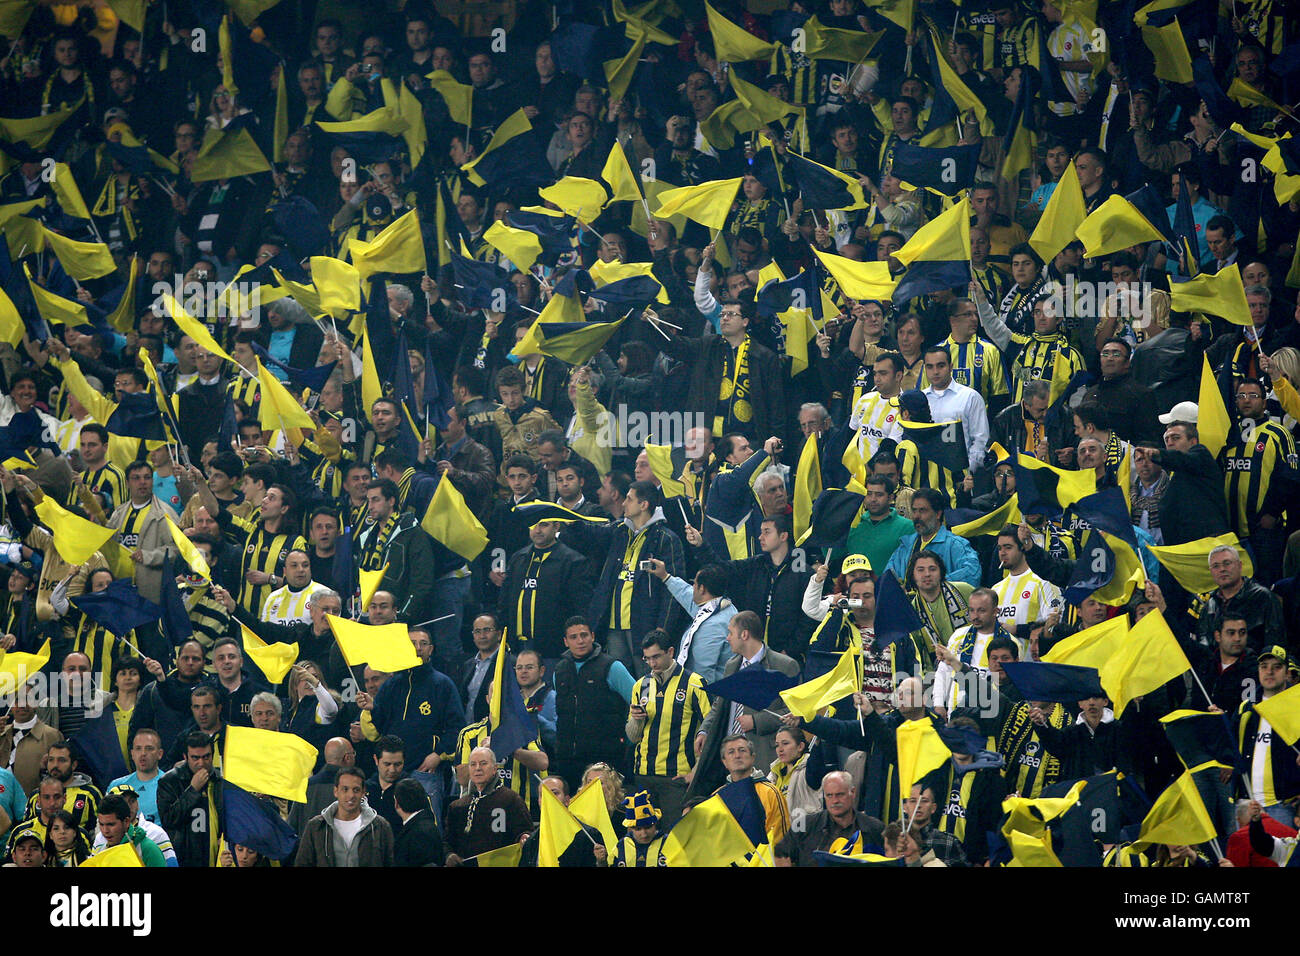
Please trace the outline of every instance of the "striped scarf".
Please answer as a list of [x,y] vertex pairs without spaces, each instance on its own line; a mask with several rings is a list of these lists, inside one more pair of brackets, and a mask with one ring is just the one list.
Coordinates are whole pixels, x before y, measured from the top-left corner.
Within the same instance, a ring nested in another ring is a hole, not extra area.
[[[940,594],[943,600],[954,631],[968,624],[967,608],[956,588],[946,581],[941,581],[940,586]],[[930,611],[928,603],[918,590],[913,593],[913,602],[923,623],[924,628],[932,643],[947,643],[941,637],[937,623]]]
[[403,512],[394,511],[376,530],[368,542],[364,552],[360,557],[359,568],[367,571],[379,570],[383,565],[388,542],[392,535]]

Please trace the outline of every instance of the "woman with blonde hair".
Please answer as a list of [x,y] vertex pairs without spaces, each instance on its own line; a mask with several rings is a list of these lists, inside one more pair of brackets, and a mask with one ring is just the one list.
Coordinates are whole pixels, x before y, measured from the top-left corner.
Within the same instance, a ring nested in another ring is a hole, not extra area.
[[624,817],[623,804],[625,797],[624,780],[621,774],[605,762],[598,762],[588,766],[585,770],[582,779],[582,787],[586,787],[594,779],[600,780],[605,800],[606,808],[616,832],[620,829]]

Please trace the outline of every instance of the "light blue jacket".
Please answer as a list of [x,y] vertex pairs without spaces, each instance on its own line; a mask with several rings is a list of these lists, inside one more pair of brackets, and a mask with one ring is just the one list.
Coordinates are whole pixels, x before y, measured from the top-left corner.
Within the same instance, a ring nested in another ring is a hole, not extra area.
[[[724,668],[732,654],[727,638],[728,624],[738,611],[731,603],[724,600],[718,610],[704,620],[694,634],[685,664],[687,669],[699,674],[706,684],[721,679],[724,675]],[[666,581],[667,589],[674,599],[686,610],[693,620],[701,608],[693,602],[693,585],[679,577],[671,576]]]
[[[972,546],[964,539],[954,535],[947,527],[941,527],[933,539],[925,549],[938,555],[943,560],[947,579],[968,583],[977,588],[981,581],[981,571],[978,557]],[[907,566],[917,534],[913,533],[902,537],[888,564],[888,569],[893,571],[900,584],[904,583]]]

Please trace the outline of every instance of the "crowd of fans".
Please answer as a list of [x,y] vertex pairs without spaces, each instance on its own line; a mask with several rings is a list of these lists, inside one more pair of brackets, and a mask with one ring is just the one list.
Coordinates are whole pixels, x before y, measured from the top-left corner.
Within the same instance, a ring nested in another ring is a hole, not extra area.
[[[456,865],[519,843],[535,860],[542,787],[564,802],[597,779],[619,841],[565,857],[584,865],[663,866],[669,828],[726,783],[754,778],[772,863],[816,866],[818,851],[877,854],[921,866],[998,865],[1005,797],[1036,798],[1114,770],[1149,804],[1185,769],[1159,719],[1180,708],[1222,713],[1235,752],[1205,801],[1221,837],[1216,847],[1098,845],[1108,865],[1206,865],[1275,866],[1294,836],[1300,760],[1253,706],[1300,680],[1300,502],[1295,444],[1300,410],[1300,198],[1280,202],[1262,142],[1298,133],[1296,23],[1279,0],[1186,4],[1163,13],[1196,64],[1180,82],[1128,3],[916,0],[913,17],[861,0],[798,1],[760,15],[737,3],[498,3],[490,15],[354,0],[104,2],[16,3],[0,19],[0,164],[3,488],[1,649],[35,655],[49,640],[48,694],[11,693],[0,733],[0,823],[6,866],[75,866],[125,839],[148,865],[190,867]],[[1024,700],[1001,665],[1035,660],[1088,626],[1161,613],[1193,668],[1115,716],[1104,696],[1069,702]],[[228,726],[296,733],[320,750],[305,803],[278,802],[298,847],[284,862],[225,839],[221,755]],[[1021,456],[1121,491],[1146,579],[1123,594],[1077,583],[1090,523],[1072,509],[1022,514],[1011,500],[1028,473]],[[1197,252],[1157,238],[1091,259],[1074,239],[1046,262],[1028,241],[1066,171],[1077,178],[1087,209],[1146,190],[1164,231],[1190,205]],[[962,197],[971,208],[969,267],[951,287],[906,298],[850,299],[820,263],[824,253],[905,273],[896,252]],[[590,291],[599,276],[650,275],[661,288],[582,362],[513,351],[554,297],[573,295],[593,322],[617,320]],[[807,679],[860,637],[862,690],[811,720],[711,694],[707,686],[751,666]],[[414,211],[426,266],[366,275],[352,308],[332,309],[300,293]],[[917,719],[983,740],[907,793],[899,793],[895,729]],[[348,664],[328,617],[406,626],[421,665],[392,673]],[[644,195],[574,219],[537,192],[563,176],[602,181],[621,150]],[[1171,279],[1239,269],[1253,325],[1171,308]],[[969,187],[946,196],[893,175],[897,151],[980,146]],[[76,605],[126,579],[144,600],[184,610],[119,635]],[[656,214],[661,191],[741,178],[722,227]],[[492,752],[494,679],[510,669],[539,734],[511,753]],[[845,535],[807,544],[808,486],[861,494]],[[486,532],[486,546],[468,558],[429,522],[448,481]],[[116,532],[81,564],[61,556],[45,501]],[[794,153],[847,176],[862,201],[824,209],[795,184]],[[112,713],[127,774],[106,779],[77,736],[100,709]],[[923,627],[891,645],[876,638],[876,600],[896,580]],[[525,164],[506,176],[472,173],[523,116]],[[766,291],[802,272],[823,301],[802,324]],[[855,63],[807,47],[813,15],[818,29],[877,39]],[[300,649],[290,674],[272,682],[250,654],[249,635]],[[162,396],[163,435],[146,439],[123,424],[141,392]],[[262,362],[315,426],[276,427]],[[940,457],[913,426],[955,421],[963,428],[960,462]],[[468,284],[465,257],[496,268],[508,295],[487,303]],[[1222,451],[1202,444],[1211,394],[1230,418]],[[261,282],[262,302],[248,309],[214,287]],[[114,268],[78,277],[77,257],[106,247]],[[537,235],[537,262],[521,261],[500,236]],[[171,525],[207,560],[207,579],[188,568]],[[1175,548],[1195,567],[1177,574],[1150,549]],[[162,287],[204,328],[184,330]],[[58,236],[93,245],[60,254]]]

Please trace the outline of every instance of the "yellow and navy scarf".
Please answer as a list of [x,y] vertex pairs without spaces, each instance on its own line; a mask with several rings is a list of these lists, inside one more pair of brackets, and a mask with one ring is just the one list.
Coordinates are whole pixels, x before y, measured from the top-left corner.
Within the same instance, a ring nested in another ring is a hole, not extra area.
[[396,509],[380,526],[370,540],[364,552],[360,557],[359,569],[370,571],[382,569],[388,541],[395,529],[397,523],[403,512]]
[[751,340],[747,335],[736,351],[734,357],[728,357],[720,386],[718,408],[714,421],[714,436],[719,437],[725,433],[727,421],[731,419],[744,423],[751,421],[753,417],[753,410],[749,400],[750,390],[748,354]]

